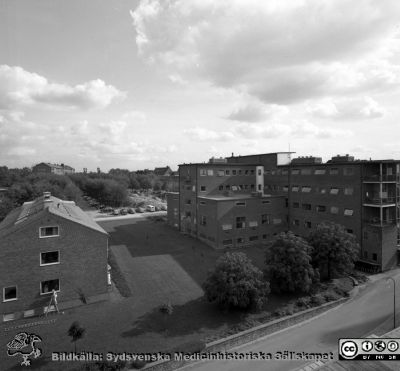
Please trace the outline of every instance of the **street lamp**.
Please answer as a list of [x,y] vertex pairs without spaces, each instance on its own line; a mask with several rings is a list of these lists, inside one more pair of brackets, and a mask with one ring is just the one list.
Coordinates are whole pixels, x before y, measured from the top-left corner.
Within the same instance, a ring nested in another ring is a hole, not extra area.
[[396,283],[393,277],[387,277],[387,280],[392,280],[393,282],[393,324],[394,330],[396,327],[396,297],[395,299],[396,291]]

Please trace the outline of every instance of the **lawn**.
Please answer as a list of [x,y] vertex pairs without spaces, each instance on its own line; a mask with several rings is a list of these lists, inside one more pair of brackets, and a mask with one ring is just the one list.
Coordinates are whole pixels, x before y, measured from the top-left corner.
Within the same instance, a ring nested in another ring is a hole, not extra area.
[[[50,358],[52,351],[73,351],[73,345],[67,335],[67,331],[72,322],[77,320],[86,330],[85,337],[76,344],[79,351],[106,352],[144,352],[169,351],[185,348],[187,344],[204,340],[214,339],[222,334],[228,334],[245,322],[249,325],[258,319],[257,315],[248,316],[242,312],[222,313],[213,305],[203,300],[201,286],[206,278],[208,270],[213,268],[217,259],[223,252],[217,251],[190,237],[181,235],[178,231],[172,229],[163,222],[141,218],[101,222],[102,226],[110,233],[110,247],[113,252],[121,274],[130,290],[130,297],[122,297],[114,287],[109,301],[87,305],[68,310],[62,315],[50,315],[55,322],[48,324],[39,325],[20,330],[7,328],[16,325],[46,319],[42,318],[28,319],[0,324],[0,360],[1,370],[20,370],[19,359],[15,357],[7,357],[5,351],[7,343],[20,331],[27,331],[39,335],[43,340],[40,344],[44,354],[38,359],[33,361],[30,370],[68,370],[80,365],[75,363],[53,363]],[[252,247],[244,250],[257,266],[263,269],[264,253],[262,247]],[[277,297],[271,295],[266,310],[272,312],[294,297]],[[169,301],[173,306],[173,314],[167,315],[160,312],[159,306]]]

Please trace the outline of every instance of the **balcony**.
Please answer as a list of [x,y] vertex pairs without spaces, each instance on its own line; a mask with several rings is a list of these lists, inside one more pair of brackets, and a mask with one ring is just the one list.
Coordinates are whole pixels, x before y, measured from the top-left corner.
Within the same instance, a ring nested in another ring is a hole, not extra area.
[[397,176],[395,175],[383,175],[381,176],[378,174],[374,175],[365,175],[363,178],[363,182],[397,182],[399,181]]
[[363,220],[364,223],[372,226],[379,227],[391,226],[396,225],[396,219],[386,219],[380,220],[379,218],[375,217],[371,218],[367,218]]
[[396,197],[392,196],[390,197],[366,197],[363,202],[364,206],[372,205],[373,206],[378,206],[382,205],[384,206],[388,206],[390,205],[395,206],[396,202]]

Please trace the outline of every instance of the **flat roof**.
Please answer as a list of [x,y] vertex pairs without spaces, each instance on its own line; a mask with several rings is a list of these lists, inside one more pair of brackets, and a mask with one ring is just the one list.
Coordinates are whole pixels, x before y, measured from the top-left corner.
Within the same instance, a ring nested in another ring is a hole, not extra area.
[[252,199],[256,199],[260,200],[273,198],[286,197],[285,195],[263,195],[262,197],[256,196],[254,196],[250,194],[236,194],[234,195],[226,196],[222,195],[202,196],[198,196],[199,199],[209,200],[218,201],[228,201],[237,200]]
[[306,166],[337,166],[342,165],[347,166],[356,165],[369,164],[390,163],[400,163],[400,160],[388,159],[386,160],[357,160],[351,161],[345,162],[347,161],[332,162],[328,161],[323,163],[293,163],[281,165],[277,165],[280,167],[293,167],[291,168]]
[[187,163],[179,164],[178,166],[198,165],[199,166],[227,166],[231,167],[246,166],[261,166],[261,163],[234,163],[230,162],[218,163],[212,163],[206,162],[204,163]]

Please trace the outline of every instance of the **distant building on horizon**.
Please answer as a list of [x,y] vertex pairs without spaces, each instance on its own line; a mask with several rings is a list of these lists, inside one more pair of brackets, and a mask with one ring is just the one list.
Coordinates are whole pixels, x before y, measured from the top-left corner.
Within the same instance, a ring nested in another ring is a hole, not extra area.
[[75,173],[75,169],[70,166],[63,164],[55,164],[42,162],[32,167],[32,172],[35,173],[51,173],[55,174],[60,175],[72,174]]

